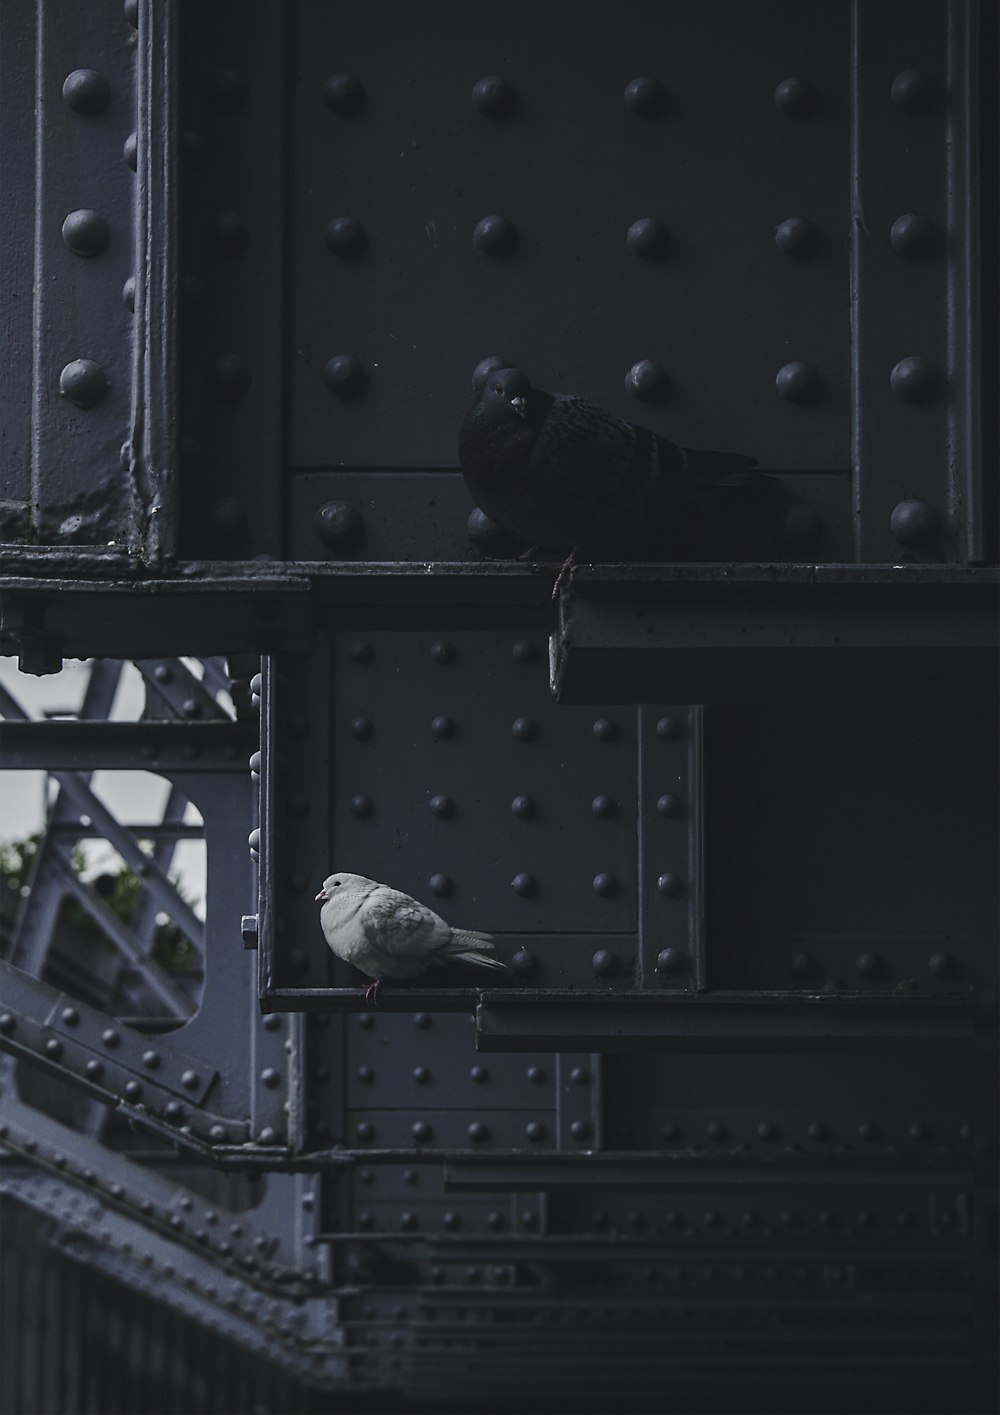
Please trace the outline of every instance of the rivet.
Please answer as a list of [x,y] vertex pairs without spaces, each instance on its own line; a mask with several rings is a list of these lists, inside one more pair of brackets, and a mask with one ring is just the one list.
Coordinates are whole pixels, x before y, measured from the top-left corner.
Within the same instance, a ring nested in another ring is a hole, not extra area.
[[76,406],[82,409],[91,408],[101,402],[109,390],[110,383],[103,369],[91,359],[75,359],[66,364],[60,374],[59,386],[61,395]]
[[413,1022],[416,1027],[421,1030],[425,1030],[430,1028],[432,1024],[432,1019],[429,1013],[423,1012],[414,1013]]
[[429,809],[434,816],[441,819],[448,819],[454,814],[455,806],[453,799],[445,795],[434,795],[429,802]]
[[367,1084],[372,1082],[375,1077],[374,1069],[369,1065],[365,1064],[358,1067],[356,1075],[359,1081]]
[[372,1213],[363,1210],[358,1216],[358,1228],[365,1230],[371,1229],[374,1225],[374,1219]]
[[64,1049],[62,1042],[55,1038],[51,1038],[46,1041],[44,1049],[46,1054],[55,1059],[59,1058],[62,1054]]
[[676,973],[687,970],[689,963],[688,955],[682,950],[669,946],[658,953],[656,963],[656,972],[666,974]]
[[323,378],[328,389],[337,397],[346,400],[356,397],[365,385],[367,375],[359,359],[355,355],[339,354],[329,359],[324,367]]
[[431,1138],[432,1134],[432,1127],[425,1121],[416,1121],[411,1128],[411,1132],[413,1139],[419,1143],[425,1142]]
[[618,726],[614,721],[606,718],[598,718],[593,724],[593,734],[596,739],[603,742],[608,742],[614,740],[618,735]]
[[544,1125],[537,1121],[532,1121],[527,1124],[525,1131],[528,1140],[534,1142],[539,1142],[546,1137],[546,1130]]
[[248,519],[246,511],[240,501],[230,496],[222,496],[213,499],[208,509],[206,520],[206,528],[214,541],[219,544],[227,546],[235,546],[246,536],[248,528]]
[[609,872],[600,872],[593,878],[592,887],[597,895],[607,898],[618,895],[620,887],[617,878]]
[[0,1033],[8,1035],[14,1031],[16,1026],[15,1018],[9,1012],[5,1012],[0,1015]]
[[250,234],[248,226],[242,217],[237,212],[225,211],[214,216],[209,226],[209,238],[210,244],[215,253],[227,257],[233,257],[242,253],[249,243]]
[[516,662],[524,664],[533,662],[536,657],[536,650],[535,646],[532,642],[525,640],[516,640],[512,647],[512,656]]
[[546,1081],[546,1074],[545,1069],[537,1065],[532,1065],[527,1069],[526,1074],[528,1080],[533,1084],[540,1085]]
[[182,1119],[184,1114],[183,1107],[176,1101],[169,1101],[165,1107],[164,1114],[167,1119],[176,1123]]
[[590,1126],[586,1121],[580,1120],[575,1120],[570,1126],[570,1133],[572,1138],[578,1141],[585,1141],[590,1135]]
[[519,795],[511,802],[511,813],[518,818],[524,820],[533,818],[537,812],[536,802],[529,796]]
[[956,971],[955,959],[946,953],[935,953],[928,959],[927,968],[932,975],[938,977],[947,977]]
[[934,76],[927,72],[911,68],[901,72],[893,80],[890,91],[891,102],[897,107],[915,115],[922,115],[932,111],[938,98],[939,88],[938,82]]
[[224,353],[214,357],[208,364],[206,375],[210,387],[217,396],[226,401],[236,401],[244,396],[251,383],[250,369],[242,358],[232,353]]
[[478,1121],[474,1121],[469,1124],[467,1128],[467,1136],[475,1143],[481,1143],[487,1139],[489,1133],[486,1125]]
[[181,751],[182,758],[186,760],[193,761],[199,759],[201,755],[201,747],[192,741],[182,746]]
[[223,1142],[228,1138],[225,1126],[220,1124],[216,1124],[210,1127],[209,1134],[209,1139],[215,1143]]
[[882,971],[882,961],[878,955],[870,952],[866,952],[857,956],[854,962],[855,970],[864,977],[876,977]]
[[821,379],[816,369],[801,361],[793,361],[784,365],[775,377],[775,388],[779,395],[786,400],[798,403],[814,401],[821,391]]
[[314,516],[314,528],[318,537],[329,549],[342,552],[352,550],[363,540],[365,533],[365,523],[361,512],[352,504],[341,501],[330,501],[321,506]]
[[618,802],[612,797],[602,793],[593,799],[591,805],[592,813],[599,818],[606,819],[614,817],[618,810]]
[[67,1157],[60,1152],[57,1152],[52,1155],[52,1164],[56,1167],[61,1169],[66,1167],[67,1161]]
[[352,797],[350,803],[350,809],[355,818],[364,819],[368,818],[373,814],[374,806],[372,801],[368,796],[359,794]]
[[144,1065],[151,1069],[156,1069],[160,1064],[161,1057],[155,1050],[149,1049],[144,1052],[142,1058]]
[[430,725],[432,735],[437,739],[446,740],[451,739],[456,734],[456,725],[453,719],[442,715],[434,718]]
[[427,1067],[419,1065],[413,1069],[412,1075],[412,1079],[419,1084],[426,1084],[431,1080],[430,1073]]
[[650,359],[643,359],[632,365],[627,372],[624,383],[626,393],[640,401],[647,403],[662,402],[669,390],[669,377],[662,365]]
[[429,878],[428,885],[431,893],[438,897],[449,897],[454,891],[454,882],[449,876],[441,873],[436,873]]
[[657,720],[656,727],[656,734],[663,739],[674,739],[680,734],[680,725],[675,718],[665,716]]
[[403,1170],[402,1176],[404,1181],[408,1185],[415,1185],[418,1181],[419,1176],[415,1170],[411,1168],[407,1168]]
[[788,500],[783,508],[780,526],[780,535],[783,543],[787,546],[795,548],[812,547],[822,539],[824,524],[813,506],[806,502]]
[[878,1138],[878,1132],[876,1127],[870,1122],[862,1122],[857,1129],[858,1138],[864,1141],[872,1141]]
[[760,1139],[768,1141],[774,1140],[777,1136],[777,1130],[775,1126],[769,1122],[764,1121],[757,1125],[757,1134]]
[[474,244],[485,253],[497,257],[504,256],[510,252],[516,244],[517,234],[514,224],[502,215],[490,214],[480,220],[474,228],[473,237]]
[[580,1066],[576,1066],[571,1069],[570,1078],[575,1085],[587,1085],[591,1080],[590,1072],[584,1067]]
[[236,112],[244,106],[248,97],[249,87],[247,81],[238,72],[231,68],[221,68],[210,76],[206,88],[206,94],[209,104],[216,113],[229,114]]
[[660,814],[669,817],[675,817],[680,815],[683,810],[683,804],[679,797],[668,793],[660,796],[657,801],[657,809]]
[[433,661],[440,664],[448,664],[454,662],[457,656],[454,645],[450,641],[439,640],[433,642],[430,649],[430,655]]
[[927,1139],[929,1133],[927,1127],[923,1124],[918,1122],[910,1125],[909,1130],[909,1134],[910,1138],[916,1141],[922,1141]]
[[511,880],[511,889],[517,894],[522,897],[528,897],[534,894],[537,889],[537,882],[533,876],[527,873],[519,873]]
[[780,223],[775,229],[775,245],[780,252],[792,258],[803,259],[812,256],[817,250],[819,243],[819,229],[812,221],[799,217],[791,217]]
[[966,1142],[971,1142],[974,1138],[974,1127],[969,1124],[963,1124],[959,1130],[959,1137]]
[[374,657],[374,648],[370,643],[362,641],[352,644],[350,651],[350,656],[353,662],[360,664],[367,664],[373,661]]
[[661,1127],[661,1136],[665,1141],[672,1142],[678,1139],[680,1133],[679,1126],[673,1122],[665,1122]]
[[471,90],[471,100],[475,108],[485,116],[495,119],[505,119],[513,110],[515,98],[513,87],[508,81],[498,75],[489,75],[477,81]]
[[804,976],[814,972],[815,962],[810,954],[803,952],[797,952],[789,956],[788,964],[790,971],[797,975]]
[[138,20],[139,0],[124,0],[123,7],[123,14],[126,21],[134,31],[138,29]]
[[777,108],[786,116],[799,119],[810,117],[817,111],[819,100],[818,90],[810,80],[799,76],[784,79],[777,87],[774,94],[774,101]]
[[341,116],[351,116],[360,110],[365,100],[365,90],[359,80],[352,75],[338,73],[331,76],[326,80],[323,89],[324,102],[329,109]]
[[375,1022],[374,1014],[369,1013],[363,1013],[358,1015],[358,1024],[361,1029],[368,1030],[374,1028]]
[[890,243],[894,251],[905,259],[917,259],[929,255],[933,250],[937,241],[937,230],[931,220],[920,213],[913,211],[904,214],[897,218],[890,229]]
[[644,259],[657,259],[665,253],[670,244],[670,235],[665,225],[656,218],[641,218],[630,225],[626,237],[626,244],[634,254]]
[[530,741],[536,738],[538,731],[536,722],[532,719],[520,716],[512,725],[512,732],[515,738],[520,741]]
[[124,1094],[127,1099],[133,1102],[140,1100],[143,1092],[141,1083],[135,1080],[129,1080],[125,1085],[124,1090]]
[[[448,1211],[443,1216],[442,1222],[445,1229],[454,1230],[461,1226],[461,1219],[458,1214]],[[398,1312],[400,1318],[404,1315],[404,1311],[401,1307],[393,1310]]]
[[619,960],[613,951],[606,949],[599,949],[592,956],[592,967],[595,974],[604,977],[610,977],[617,973],[619,966]]
[[496,1211],[491,1211],[488,1216],[487,1221],[487,1225],[493,1232],[502,1229],[505,1225],[506,1221],[504,1215]]
[[511,958],[510,965],[515,971],[523,976],[532,972],[538,964],[534,955],[527,949],[521,947]]
[[488,1072],[484,1066],[476,1064],[470,1070],[469,1075],[471,1080],[478,1084],[484,1084],[488,1079]]
[[491,519],[479,508],[475,507],[468,517],[467,528],[469,538],[472,543],[482,554],[499,558],[511,558],[520,544],[512,535]]
[[61,1010],[61,1021],[67,1026],[76,1026],[79,1021],[79,1013],[77,1008],[73,1006],[67,1006]]
[[354,216],[345,215],[333,219],[327,225],[324,232],[324,239],[327,246],[332,252],[344,259],[352,259],[362,254],[367,245],[367,237],[364,227]]
[[657,889],[660,894],[666,896],[675,896],[679,894],[682,886],[680,878],[676,874],[670,873],[665,873],[658,876],[657,883]]
[[104,111],[109,105],[111,98],[111,88],[107,79],[101,74],[93,69],[81,68],[71,72],[63,82],[62,92],[65,103],[70,110],[82,116],[94,116]]
[[706,1132],[711,1139],[718,1141],[724,1140],[728,1134],[727,1127],[722,1123],[718,1121],[712,1121],[706,1127]]
[[248,835],[248,844],[250,851],[251,857],[258,859],[261,841],[261,833],[259,828],[254,828]]
[[278,1086],[281,1078],[279,1073],[274,1067],[267,1067],[262,1070],[260,1074],[260,1079],[263,1085],[268,1088],[274,1088]]
[[827,1138],[828,1132],[827,1126],[819,1122],[813,1122],[808,1125],[807,1133],[810,1138],[818,1141]]
[[630,80],[624,91],[624,101],[626,106],[634,115],[647,119],[652,119],[661,115],[666,107],[667,96],[665,88],[659,80],[648,76],[641,76]]
[[86,1062],[85,1072],[88,1077],[94,1080],[98,1080],[103,1076],[104,1068],[102,1063],[96,1059],[91,1059]]
[[924,402],[930,399],[938,386],[940,376],[937,367],[927,359],[921,356],[909,356],[899,361],[894,367],[890,376],[890,383],[893,393],[901,400],[907,402]]
[[370,1141],[374,1136],[374,1127],[370,1122],[362,1121],[357,1124],[355,1128],[355,1132],[358,1139],[362,1141]]

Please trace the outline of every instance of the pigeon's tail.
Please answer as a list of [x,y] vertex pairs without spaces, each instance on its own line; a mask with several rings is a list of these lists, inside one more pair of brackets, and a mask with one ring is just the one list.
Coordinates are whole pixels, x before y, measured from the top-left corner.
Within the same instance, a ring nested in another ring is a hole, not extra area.
[[685,457],[684,476],[695,486],[715,485],[723,479],[738,484],[756,480],[759,475],[752,472],[758,464],[756,459],[746,455],[684,448]]
[[451,942],[447,951],[449,956],[467,962],[503,969],[507,965],[480,950],[493,950],[494,944],[491,935],[480,931],[456,929],[453,933]]

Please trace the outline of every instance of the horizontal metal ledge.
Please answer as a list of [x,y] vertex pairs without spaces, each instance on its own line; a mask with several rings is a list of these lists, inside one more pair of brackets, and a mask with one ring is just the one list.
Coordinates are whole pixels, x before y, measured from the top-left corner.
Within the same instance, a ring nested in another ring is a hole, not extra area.
[[579,567],[561,597],[558,629],[550,645],[552,692],[565,703],[660,701],[713,702],[878,701],[957,702],[1000,699],[1000,573],[994,569],[933,566],[803,566],[637,565]]
[[692,1151],[648,1152],[549,1153],[537,1155],[521,1151],[490,1155],[455,1154],[444,1157],[445,1189],[468,1191],[524,1190],[553,1192],[573,1190],[702,1192],[731,1186],[744,1191],[855,1189],[945,1186],[972,1182],[977,1156],[964,1151],[933,1151],[926,1155],[879,1153],[871,1156],[847,1152],[831,1144],[827,1153],[729,1151],[719,1154]]
[[[157,766],[192,771],[205,770],[246,772],[248,756],[259,743],[259,731],[256,722],[217,722],[195,723],[179,721],[106,722],[102,721],[1,721],[0,732],[4,761],[7,769],[83,770],[130,765],[153,771]],[[175,825],[174,834],[203,834],[203,830],[190,830]],[[73,834],[79,834],[79,826],[73,826]]]
[[941,1053],[972,1045],[976,1004],[972,994],[911,995],[848,993],[714,993],[658,995],[523,991],[513,994],[484,992],[476,1013],[476,1044],[479,1051],[582,1051],[623,1052],[649,1050],[686,1052],[841,1052],[886,1053],[911,1051]]

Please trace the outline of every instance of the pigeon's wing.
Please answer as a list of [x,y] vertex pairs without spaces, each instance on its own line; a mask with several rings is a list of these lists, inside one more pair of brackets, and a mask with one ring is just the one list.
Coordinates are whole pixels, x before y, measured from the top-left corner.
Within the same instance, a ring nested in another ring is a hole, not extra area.
[[451,937],[451,929],[436,913],[400,891],[383,886],[368,896],[360,912],[359,921],[363,934],[372,949],[389,958],[404,959],[428,958],[445,946]]
[[617,417],[582,398],[566,395],[555,398],[539,433],[532,459],[547,470],[558,498],[568,506],[583,511],[627,506],[646,497],[656,486],[661,476],[672,477],[683,472],[684,458],[682,451],[649,431]]

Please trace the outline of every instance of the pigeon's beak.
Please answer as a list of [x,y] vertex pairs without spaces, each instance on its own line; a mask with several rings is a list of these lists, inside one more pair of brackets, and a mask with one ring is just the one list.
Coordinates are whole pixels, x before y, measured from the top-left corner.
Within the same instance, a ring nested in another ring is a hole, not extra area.
[[326,900],[328,896],[325,890],[321,889],[321,891],[315,896],[315,900]]
[[527,401],[526,397],[519,395],[511,399],[511,405],[523,419],[526,415]]

